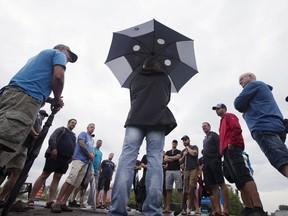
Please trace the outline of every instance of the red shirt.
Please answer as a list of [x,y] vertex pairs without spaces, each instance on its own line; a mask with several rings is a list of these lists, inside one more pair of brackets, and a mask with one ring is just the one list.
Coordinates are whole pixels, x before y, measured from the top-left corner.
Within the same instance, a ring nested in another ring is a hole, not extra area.
[[238,119],[234,114],[230,113],[225,113],[222,117],[220,123],[219,134],[220,132],[220,154],[222,155],[223,153],[226,149],[228,145],[228,144],[235,145],[236,145],[243,148],[244,151],[244,142],[242,134],[242,130]]

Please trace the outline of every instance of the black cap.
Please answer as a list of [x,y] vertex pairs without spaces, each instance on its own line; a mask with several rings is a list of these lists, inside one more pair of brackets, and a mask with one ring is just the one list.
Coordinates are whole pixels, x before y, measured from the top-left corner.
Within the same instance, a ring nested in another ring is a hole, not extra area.
[[217,105],[212,107],[212,110],[214,110],[222,108],[227,109],[226,105],[222,103],[218,104]]
[[186,135],[185,135],[180,139],[182,140],[186,140],[190,138]]
[[61,47],[65,48],[70,54],[71,58],[71,61],[69,62],[73,63],[77,61],[78,57],[75,53],[73,53],[69,47],[65,45],[61,44],[57,45],[52,49],[59,49]]
[[40,114],[46,117],[48,117],[48,115],[46,111],[44,110],[40,110],[39,113]]

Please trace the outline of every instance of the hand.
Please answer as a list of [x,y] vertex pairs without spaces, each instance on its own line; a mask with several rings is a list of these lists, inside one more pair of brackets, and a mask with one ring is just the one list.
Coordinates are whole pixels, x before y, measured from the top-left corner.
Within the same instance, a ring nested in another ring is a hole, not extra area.
[[32,135],[34,140],[38,138],[39,134],[37,133]]
[[62,98],[64,98],[62,97],[60,98],[53,98],[51,101],[50,99],[51,103],[51,110],[56,109],[57,113],[62,107],[63,109],[64,103]]
[[56,148],[52,150],[50,157],[51,160],[55,160],[57,156],[58,153]]
[[94,160],[94,154],[93,153],[89,153],[89,161],[91,164]]

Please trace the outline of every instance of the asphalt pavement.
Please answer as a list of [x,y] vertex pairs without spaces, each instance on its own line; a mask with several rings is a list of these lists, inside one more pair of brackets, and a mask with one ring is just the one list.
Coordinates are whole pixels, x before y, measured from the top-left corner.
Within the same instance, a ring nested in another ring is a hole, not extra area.
[[[71,212],[51,213],[51,209],[44,208],[44,207],[43,203],[41,203],[35,202],[35,205],[34,209],[30,209],[26,211],[22,212],[14,212],[14,211],[9,213],[9,216],[20,216],[18,215],[25,216],[48,216],[46,215],[53,216],[80,216],[87,216],[96,215],[94,214],[101,216],[107,215],[108,210],[104,209],[92,209],[92,208],[88,206],[87,208],[73,208],[73,212]],[[140,212],[139,212],[134,209],[128,212],[128,216],[141,216],[144,215]],[[163,216],[170,216],[174,215],[173,211],[171,214],[163,214]],[[202,214],[202,216],[204,216],[207,214]],[[1,214],[1,209],[0,212]]]

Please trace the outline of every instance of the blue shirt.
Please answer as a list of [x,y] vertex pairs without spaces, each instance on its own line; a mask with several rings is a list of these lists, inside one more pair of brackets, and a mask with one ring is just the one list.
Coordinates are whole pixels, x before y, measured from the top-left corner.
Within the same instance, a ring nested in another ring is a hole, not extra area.
[[66,68],[67,59],[66,55],[62,52],[58,50],[54,49],[49,49],[40,52],[39,54],[33,57],[28,61],[24,67],[17,72],[11,80],[8,86],[18,86],[22,88],[26,94],[30,95],[34,98],[39,100],[44,103],[49,95],[50,95],[52,90],[51,85],[55,65],[60,65]]
[[78,137],[77,142],[74,153],[73,160],[80,160],[85,163],[88,164],[89,162],[89,158],[84,152],[81,148],[79,141],[79,140],[83,140],[85,142],[85,146],[89,153],[92,153],[94,145],[94,141],[90,135],[85,132],[81,132]]
[[94,173],[97,173],[98,172],[98,168],[102,160],[102,155],[103,155],[101,151],[96,147],[94,149],[94,159],[93,163]]
[[254,131],[261,131],[282,132],[286,129],[283,124],[283,116],[273,96],[271,91],[272,87],[260,81],[252,81],[247,84],[239,95],[234,102],[235,109],[242,113],[244,118],[251,133]]

